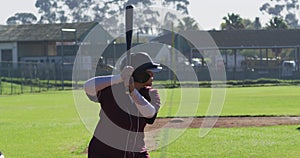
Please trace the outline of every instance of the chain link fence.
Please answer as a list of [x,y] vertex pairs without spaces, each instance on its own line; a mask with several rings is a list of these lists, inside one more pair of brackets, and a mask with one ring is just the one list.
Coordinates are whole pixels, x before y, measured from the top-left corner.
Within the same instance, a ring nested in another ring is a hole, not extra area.
[[[20,62],[0,62],[0,95],[14,94],[29,93],[34,93],[44,91],[51,89],[60,89],[63,80],[66,80],[64,84],[65,87],[69,87],[72,86],[70,77],[67,77],[68,74],[72,74],[71,69],[62,71],[62,67],[61,64],[49,63],[42,63]],[[61,74],[65,74],[65,78],[62,78]]]
[[[73,68],[74,66],[72,62],[67,62],[62,65],[60,62],[0,62],[0,95],[7,95],[27,93],[36,93],[49,90],[65,90],[75,88],[80,88],[86,79],[92,77],[96,75],[108,75],[112,73],[114,67],[106,65],[102,63],[94,66],[90,63],[81,63],[77,65],[76,70],[77,72],[75,76],[73,74]],[[283,79],[300,80],[300,72],[294,72],[294,74],[288,78],[282,78],[280,69],[271,73],[261,73],[258,71],[249,71],[246,69],[239,71],[226,70],[227,80],[254,80],[262,78]],[[186,67],[182,67],[174,69],[177,74],[183,74],[193,70],[195,74],[200,82],[203,81],[210,81],[210,70],[206,67],[193,67],[193,69],[183,69]],[[156,73],[155,80],[160,81],[174,81],[178,79],[174,76],[172,71],[165,66],[161,72]],[[96,73],[91,70],[95,70],[96,67]],[[83,76],[85,78],[79,78]],[[78,76],[76,75],[81,74]]]
[[[76,71],[86,78],[81,78],[73,75],[73,68],[74,64],[71,62],[65,62],[62,66],[61,62],[0,62],[0,95],[7,95],[27,93],[35,93],[43,91],[52,90],[65,90],[75,88],[81,88],[83,83],[87,78],[95,76],[95,72],[91,70],[96,68],[91,65],[88,69],[83,65],[89,65],[92,63],[80,63],[81,67],[76,67]],[[100,64],[97,67],[97,75],[104,75],[111,74],[113,67]]]

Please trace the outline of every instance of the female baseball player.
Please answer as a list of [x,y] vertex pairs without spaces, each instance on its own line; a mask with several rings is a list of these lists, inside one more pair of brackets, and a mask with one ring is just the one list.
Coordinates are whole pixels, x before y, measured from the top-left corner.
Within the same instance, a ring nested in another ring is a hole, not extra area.
[[99,102],[101,106],[100,115],[100,119],[98,123],[88,147],[88,158],[150,158],[145,145],[144,138],[144,129],[147,124],[153,124],[158,112],[160,105],[160,98],[157,90],[151,87],[154,75],[154,73],[162,69],[159,64],[153,62],[149,55],[144,52],[140,52],[131,54],[131,66],[126,66],[126,59],[123,60],[121,67],[122,72],[118,75],[102,76],[98,76],[87,80],[84,85],[84,89],[88,97],[93,101]]

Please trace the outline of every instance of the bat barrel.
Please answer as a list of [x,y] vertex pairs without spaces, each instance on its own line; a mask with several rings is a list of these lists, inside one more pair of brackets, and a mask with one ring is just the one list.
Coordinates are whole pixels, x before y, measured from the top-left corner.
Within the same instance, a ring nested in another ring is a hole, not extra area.
[[128,5],[127,7],[126,5],[126,10],[125,15],[126,13],[125,17],[126,16],[125,22],[126,36],[126,40],[127,48],[126,46],[127,52],[127,65],[130,65],[131,61],[130,56],[130,51],[129,51],[131,48],[132,41],[133,27],[133,7],[134,9],[133,5]]
[[126,32],[131,31],[132,31],[133,27],[133,7],[132,5],[128,5],[127,7],[126,5],[126,15],[125,15],[126,17],[125,22],[126,28]]

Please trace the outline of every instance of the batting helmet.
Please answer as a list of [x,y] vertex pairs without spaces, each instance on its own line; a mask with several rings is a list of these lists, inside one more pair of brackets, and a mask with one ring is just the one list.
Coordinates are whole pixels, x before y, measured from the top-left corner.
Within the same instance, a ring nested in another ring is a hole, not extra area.
[[[131,66],[135,69],[132,75],[135,82],[144,83],[151,77],[147,72],[148,71],[157,72],[161,70],[162,68],[160,65],[160,64],[153,62],[153,61],[149,55],[145,52],[139,52],[135,53],[132,53],[131,56]],[[121,69],[123,69],[126,64],[127,58],[123,59],[121,65]]]

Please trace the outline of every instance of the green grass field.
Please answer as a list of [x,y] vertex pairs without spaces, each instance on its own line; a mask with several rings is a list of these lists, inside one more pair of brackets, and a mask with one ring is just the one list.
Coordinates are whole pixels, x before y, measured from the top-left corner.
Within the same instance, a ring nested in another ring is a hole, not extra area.
[[[75,107],[73,97],[72,91],[50,91],[36,94],[27,94],[8,96],[0,96],[0,150],[5,154],[6,158],[41,158],[61,157],[65,158],[78,157],[82,158],[87,156],[83,153],[92,134],[87,130],[80,119]],[[214,128],[208,135],[203,138],[199,138],[199,129],[187,129],[183,135],[164,150],[161,149],[151,152],[151,156],[155,158],[164,155],[167,157],[273,157],[299,157],[300,135],[299,126],[280,126],[248,128]],[[300,88],[299,86],[273,87],[229,88],[226,91],[226,98],[221,115],[300,115]],[[179,89],[161,89],[162,98],[164,105],[159,113],[159,117],[170,116],[176,115],[181,96]],[[196,116],[204,116],[210,101],[211,89],[207,88],[200,88],[200,105],[196,112]],[[191,105],[198,104],[193,102],[195,91],[193,88],[185,88],[184,93],[189,93],[187,100],[191,102]],[[169,134],[176,133],[176,129],[171,129]],[[189,115],[188,111],[184,111],[182,116]],[[180,105],[188,107],[189,109],[189,105]],[[172,107],[168,107],[171,103]]]
[[[271,87],[255,87],[233,88],[228,88],[226,89],[224,105],[223,106],[221,114],[223,116],[227,116],[254,115],[252,116],[261,115],[300,115],[300,86],[273,86]],[[211,102],[212,88],[200,88],[200,90],[193,88],[185,88],[183,92],[179,89],[163,89],[162,101],[164,104],[162,109],[159,114],[160,117],[173,116],[191,116],[191,110],[192,106],[199,104],[197,109],[196,116],[204,116]],[[199,102],[195,103],[198,97],[193,94],[197,94],[197,91],[201,91],[200,92]],[[182,93],[186,93],[184,100],[181,96]],[[179,106],[182,107],[182,112],[178,112]],[[167,96],[164,94],[168,94]]]
[[16,157],[14,158],[23,157],[74,157],[77,155],[71,153],[84,148],[85,148],[89,134],[81,122],[77,114],[77,112],[72,101],[72,95],[71,91],[66,91],[60,92],[49,92],[37,94],[28,94],[12,96],[4,96],[0,97],[0,109],[1,113],[0,118],[1,133],[0,137],[0,150],[4,153],[6,157]]
[[[189,129],[185,131],[185,133],[174,142],[169,145],[166,149],[161,149],[151,152],[151,156],[155,158],[166,157],[175,158],[179,157],[190,158],[206,158],[210,157],[246,158],[251,157],[258,158],[283,158],[287,157],[292,158],[298,158],[300,154],[299,146],[300,148],[300,131],[296,129],[300,126],[273,126],[271,127],[262,127],[240,128],[214,128],[208,135],[203,138],[199,137],[199,129]],[[176,133],[177,128],[170,131],[169,135]]]

